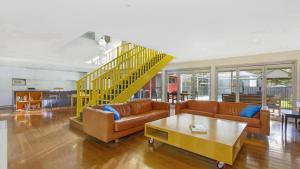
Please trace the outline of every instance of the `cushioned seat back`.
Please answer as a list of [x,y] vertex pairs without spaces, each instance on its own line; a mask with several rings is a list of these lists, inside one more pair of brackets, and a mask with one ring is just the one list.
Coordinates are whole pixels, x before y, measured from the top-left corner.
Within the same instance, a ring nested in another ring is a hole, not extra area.
[[92,107],[96,109],[101,109],[102,110],[104,106],[105,105],[100,105]]
[[191,100],[189,101],[188,102],[188,108],[194,110],[202,111],[204,112],[215,113],[213,114],[217,113],[218,109],[218,102],[212,101],[199,101]]
[[120,116],[123,117],[130,116],[131,114],[131,109],[129,104],[112,104],[112,107],[119,112]]
[[[130,105],[126,103],[122,103],[118,104],[109,104],[116,110],[117,110],[120,115],[120,117],[124,117],[132,115],[131,114],[131,112]],[[102,110],[104,105],[97,105],[99,106],[96,106],[93,108],[100,109]]]
[[148,112],[152,110],[152,101],[150,100],[137,100],[139,101],[135,101],[129,102],[129,103],[131,110],[131,114],[138,114]]
[[240,112],[246,107],[247,107],[248,104],[247,103],[243,103],[227,102],[219,102],[219,110],[218,114],[224,114],[229,115],[240,116]]

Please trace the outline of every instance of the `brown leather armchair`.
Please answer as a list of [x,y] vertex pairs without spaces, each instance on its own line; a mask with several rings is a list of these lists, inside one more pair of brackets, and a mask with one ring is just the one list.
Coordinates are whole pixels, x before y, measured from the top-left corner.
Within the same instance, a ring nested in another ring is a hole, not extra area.
[[89,107],[84,109],[83,114],[83,131],[89,135],[94,137],[102,141],[107,142],[118,139],[122,137],[136,132],[144,129],[144,124],[148,122],[156,120],[170,116],[170,107],[169,103],[152,101],[150,100],[139,100],[121,104],[112,104],[112,107],[116,109],[119,113],[121,117],[119,120],[114,120],[114,113],[101,110],[101,106],[94,108]]

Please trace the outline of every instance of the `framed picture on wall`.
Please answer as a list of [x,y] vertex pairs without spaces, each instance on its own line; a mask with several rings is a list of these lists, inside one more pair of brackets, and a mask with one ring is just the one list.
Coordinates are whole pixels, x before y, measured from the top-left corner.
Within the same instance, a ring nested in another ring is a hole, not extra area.
[[22,79],[14,78],[12,80],[12,86],[26,86],[26,79]]

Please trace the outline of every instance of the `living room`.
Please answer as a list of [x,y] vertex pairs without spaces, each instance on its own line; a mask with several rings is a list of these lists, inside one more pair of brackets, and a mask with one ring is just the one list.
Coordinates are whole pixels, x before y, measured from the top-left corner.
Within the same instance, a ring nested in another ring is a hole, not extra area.
[[0,133],[0,169],[96,168],[137,169],[144,168],[162,169],[179,168],[189,169],[194,168],[212,169],[236,168],[240,169],[253,168],[299,168],[300,116],[300,48],[299,1],[250,1],[240,2],[198,1],[193,2],[165,1],[94,1],[54,1],[36,2],[30,0],[26,2],[7,1],[0,8]]

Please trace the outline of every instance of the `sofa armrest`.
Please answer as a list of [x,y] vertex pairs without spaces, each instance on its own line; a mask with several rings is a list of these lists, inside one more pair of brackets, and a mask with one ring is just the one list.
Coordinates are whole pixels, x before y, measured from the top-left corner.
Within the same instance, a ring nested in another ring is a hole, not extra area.
[[262,133],[266,135],[270,135],[270,112],[267,110],[261,110],[260,113],[260,118],[262,130]]
[[176,103],[175,108],[175,114],[177,114],[181,113],[181,109],[188,108],[188,102],[186,101],[187,102],[182,102]]
[[153,110],[169,110],[170,112],[170,104],[166,102],[160,102],[154,101],[153,100],[152,105]]
[[103,141],[106,142],[110,141],[110,139],[113,133],[114,123],[114,114],[111,112],[105,111],[99,110],[101,109],[96,109],[88,107],[89,108],[84,108],[83,113],[83,131],[89,135],[90,135]]

